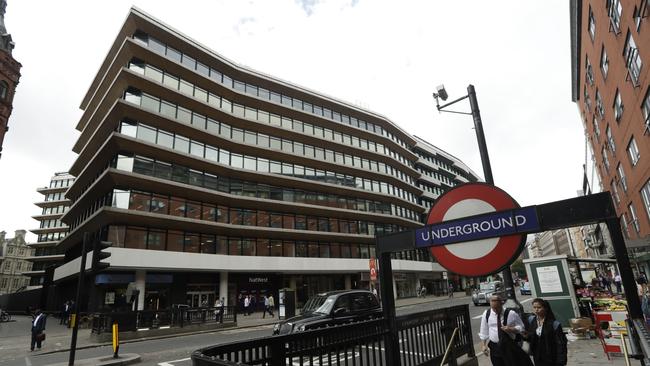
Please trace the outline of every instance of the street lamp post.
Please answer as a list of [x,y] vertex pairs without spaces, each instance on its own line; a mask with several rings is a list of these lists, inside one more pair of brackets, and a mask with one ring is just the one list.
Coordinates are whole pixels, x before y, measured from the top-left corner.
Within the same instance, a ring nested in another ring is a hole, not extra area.
[[[437,92],[432,94],[436,101],[437,111],[442,112],[471,115],[473,118],[482,165],[484,174],[485,182],[489,184],[494,185],[493,177],[487,147],[483,130],[482,123],[474,86],[471,83],[467,88],[467,95],[459,98],[443,105],[439,105],[439,99],[446,100],[448,95],[443,85],[437,86]],[[505,306],[507,308],[515,308],[520,311],[524,308],[517,300],[515,292],[514,283],[510,269],[510,265],[502,271],[502,275],[506,288],[507,300]],[[470,102],[471,112],[448,111],[443,109],[467,98]]]

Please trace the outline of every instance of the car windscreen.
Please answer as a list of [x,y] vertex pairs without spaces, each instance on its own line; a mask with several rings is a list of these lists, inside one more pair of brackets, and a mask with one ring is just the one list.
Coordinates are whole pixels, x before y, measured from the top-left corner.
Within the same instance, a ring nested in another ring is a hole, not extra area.
[[302,313],[312,313],[316,312],[321,313],[329,313],[333,304],[333,300],[325,296],[314,296],[307,301],[303,307]]
[[480,284],[480,290],[485,291],[489,291],[494,290],[495,287],[494,284],[484,283],[482,284]]

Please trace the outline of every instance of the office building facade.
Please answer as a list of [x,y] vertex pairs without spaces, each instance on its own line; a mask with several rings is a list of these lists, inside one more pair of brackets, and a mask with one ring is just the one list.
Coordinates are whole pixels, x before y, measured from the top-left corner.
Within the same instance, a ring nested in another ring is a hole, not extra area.
[[16,230],[14,238],[6,238],[6,231],[0,232],[0,295],[12,293],[26,289],[29,284],[29,277],[25,276],[23,272],[27,272],[31,269],[32,263],[27,259],[32,255],[33,251],[28,245],[25,240],[26,230]]
[[[137,9],[132,9],[81,104],[84,113],[76,127],[81,133],[73,149],[79,155],[69,171],[76,179],[65,195],[73,203],[61,219],[70,226],[68,235],[57,244],[57,251],[65,254],[65,263],[56,269],[53,278],[64,297],[73,293],[84,231],[112,242],[109,270],[91,277],[92,287],[88,307],[96,309],[127,308],[126,287],[131,282],[139,289],[139,308],[165,308],[177,303],[193,306],[212,305],[218,296],[233,304],[240,295],[262,296],[286,287],[295,289],[299,304],[315,293],[331,289],[370,288],[369,261],[375,257],[374,237],[420,226],[426,210],[420,200],[424,192],[419,186],[418,155],[414,153],[417,140],[385,117],[235,64]],[[425,250],[396,253],[393,263],[397,296],[414,296],[419,280],[444,271]]]
[[70,185],[74,182],[74,177],[66,172],[57,172],[52,177],[48,186],[38,188],[37,192],[43,195],[43,200],[34,204],[41,210],[38,215],[32,217],[39,222],[39,227],[30,231],[37,236],[37,242],[28,244],[33,250],[34,255],[28,259],[34,263],[30,271],[23,274],[31,277],[30,286],[35,287],[42,286],[45,281],[46,271],[47,267],[56,266],[65,259],[62,253],[57,252],[57,243],[66,236],[68,231],[68,226],[61,221],[61,216],[70,208],[70,201],[65,198],[65,193]]
[[648,1],[614,0],[606,2],[571,0],[572,86],[572,99],[578,106],[584,126],[588,145],[591,149],[602,190],[611,192],[620,222],[629,247],[641,245],[647,247],[650,243],[650,23],[650,9]]

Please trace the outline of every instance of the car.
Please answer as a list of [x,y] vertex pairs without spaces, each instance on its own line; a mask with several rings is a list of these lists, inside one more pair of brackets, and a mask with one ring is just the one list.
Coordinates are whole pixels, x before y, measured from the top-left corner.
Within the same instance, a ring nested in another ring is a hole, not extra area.
[[492,282],[485,282],[480,284],[478,289],[476,289],[472,295],[472,300],[475,306],[482,305],[482,304],[489,305],[490,297],[495,294],[502,296],[505,296],[505,289],[501,281],[494,281]]
[[345,324],[354,322],[381,318],[383,315],[381,307],[377,298],[372,292],[365,290],[341,290],[315,294],[305,304],[300,315],[285,320],[275,324],[273,330],[273,335],[281,335],[295,333],[325,327]]
[[533,294],[531,292],[530,283],[528,282],[522,282],[521,286],[520,287],[520,291],[521,295],[529,295]]

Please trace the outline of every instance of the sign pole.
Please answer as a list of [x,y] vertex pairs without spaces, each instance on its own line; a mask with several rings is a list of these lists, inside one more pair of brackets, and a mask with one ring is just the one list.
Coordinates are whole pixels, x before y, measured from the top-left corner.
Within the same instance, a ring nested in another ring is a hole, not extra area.
[[[474,86],[471,83],[467,88],[469,101],[471,108],[471,112],[474,122],[478,145],[484,173],[486,183],[494,185],[494,181],[491,168],[487,147],[483,130],[479,107]],[[506,308],[515,308],[520,314],[523,313],[523,307],[517,300],[510,266],[508,265],[503,270],[502,275],[506,289],[506,293],[508,298],[505,305]]]

